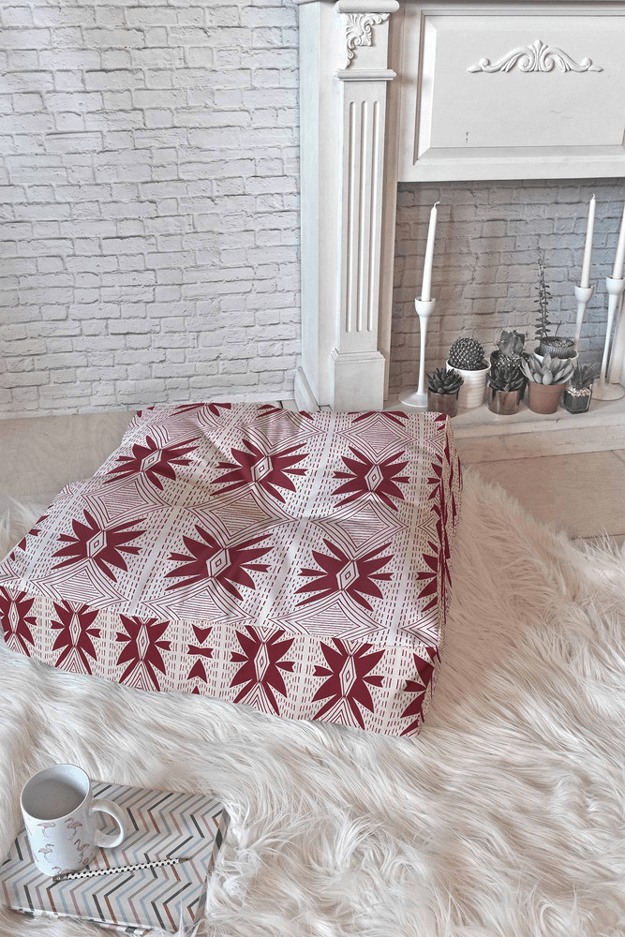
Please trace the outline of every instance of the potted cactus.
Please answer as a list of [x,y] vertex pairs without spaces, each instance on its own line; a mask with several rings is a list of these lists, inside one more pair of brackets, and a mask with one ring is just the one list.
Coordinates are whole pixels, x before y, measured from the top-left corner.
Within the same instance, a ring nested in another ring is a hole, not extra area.
[[565,385],[572,375],[574,370],[574,364],[569,360],[552,357],[548,352],[542,359],[534,355],[523,361],[521,365],[523,372],[528,379],[529,397],[528,405],[533,412],[547,414],[556,412]]
[[475,338],[462,337],[455,340],[451,345],[447,362],[447,368],[456,370],[464,380],[459,393],[458,404],[461,408],[473,408],[479,406],[483,403],[486,380],[491,365],[485,360],[483,347]]
[[548,307],[549,301],[552,297],[548,287],[545,282],[545,271],[543,261],[539,256],[539,268],[538,297],[534,302],[538,304],[539,309],[535,335],[538,343],[535,353],[543,356],[548,353],[553,357],[557,357],[565,359],[576,357],[577,353],[574,339],[556,335],[562,323],[556,325],[555,333],[551,336],[550,327],[554,324],[548,319],[549,312]]
[[526,380],[522,370],[515,362],[505,360],[505,358],[500,358],[492,365],[488,378],[488,406],[490,411],[503,415],[511,415],[518,412],[520,404],[521,395]]
[[527,381],[521,369],[521,361],[526,355],[524,350],[525,346],[525,333],[519,333],[514,329],[510,332],[502,330],[499,340],[496,343],[496,349],[490,354],[491,369],[491,373],[499,363],[503,363],[515,366],[522,377],[522,381],[520,389],[520,399],[523,399]]
[[600,375],[600,366],[597,361],[590,364],[577,365],[564,388],[562,404],[570,413],[580,413],[588,411],[592,396],[592,383]]
[[458,406],[458,393],[464,381],[457,371],[441,368],[437,368],[432,375],[427,374],[428,392],[428,411],[445,413],[452,417],[457,414]]
[[500,337],[496,344],[496,349],[490,354],[491,369],[495,367],[497,363],[502,362],[509,364],[514,363],[520,371],[520,363],[523,357],[525,342],[525,333],[519,333],[514,329],[510,332],[502,330]]

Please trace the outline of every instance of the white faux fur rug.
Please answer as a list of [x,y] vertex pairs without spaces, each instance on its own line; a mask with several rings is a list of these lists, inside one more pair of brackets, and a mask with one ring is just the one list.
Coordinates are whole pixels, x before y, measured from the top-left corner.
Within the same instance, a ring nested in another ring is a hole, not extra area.
[[[216,937],[588,937],[622,937],[625,932],[625,782],[625,556],[606,548],[583,552],[532,519],[499,488],[487,486],[468,470],[453,569],[454,591],[440,678],[424,731],[415,739],[386,738],[324,724],[286,722],[235,705],[193,696],[151,694],[47,668],[0,648],[0,849],[4,855],[18,826],[18,791],[31,773],[55,761],[78,762],[95,778],[147,787],[218,792],[233,817],[215,876],[208,918],[199,933]],[[31,919],[2,910],[0,937],[97,933],[89,924]],[[27,530],[44,504],[19,516],[1,555]]]

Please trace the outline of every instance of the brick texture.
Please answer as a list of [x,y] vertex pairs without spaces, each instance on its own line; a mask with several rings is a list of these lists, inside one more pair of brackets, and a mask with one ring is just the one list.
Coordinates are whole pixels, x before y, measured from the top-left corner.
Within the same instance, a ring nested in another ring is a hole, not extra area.
[[396,235],[390,386],[391,395],[417,386],[419,373],[419,322],[413,303],[420,290],[430,210],[439,199],[432,290],[436,305],[427,327],[426,371],[444,365],[452,341],[462,334],[478,338],[489,355],[503,328],[525,332],[527,349],[534,349],[539,250],[544,257],[546,281],[552,294],[549,318],[555,323],[562,322],[558,334],[574,336],[577,306],[573,287],[579,284],[585,240],[589,200],[594,192],[597,200],[591,271],[595,292],[587,308],[580,339],[580,353],[584,361],[602,359],[607,315],[606,276],[611,276],[625,197],[624,179],[471,182],[419,185],[405,182],[399,185]]
[[263,400],[291,396],[299,339],[297,7],[289,0],[77,0],[69,5],[45,0],[6,0],[0,10],[0,417],[12,417],[139,407],[158,402],[208,398]]
[[[62,4],[48,0],[7,0],[0,9],[0,418],[141,407],[157,402],[210,398],[261,400],[291,396],[300,338],[297,62],[297,6],[290,0],[83,0]],[[417,384],[420,334],[413,301],[420,283],[430,207],[440,199],[433,282],[437,306],[428,331],[427,370],[443,364],[451,341],[462,333],[476,336],[490,349],[504,326],[534,335],[537,250],[544,251],[554,319],[569,333],[576,317],[573,285],[579,281],[589,197],[598,195],[592,275],[597,288],[586,315],[581,344],[585,356],[601,356],[606,318],[605,275],[610,275],[624,196],[622,180],[399,185],[397,218],[391,392]]]

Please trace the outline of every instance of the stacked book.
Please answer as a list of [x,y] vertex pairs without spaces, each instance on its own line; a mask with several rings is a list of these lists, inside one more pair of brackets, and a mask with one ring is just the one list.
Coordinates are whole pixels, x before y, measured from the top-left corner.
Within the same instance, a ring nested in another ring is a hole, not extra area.
[[[57,881],[39,872],[33,862],[25,830],[20,832],[0,869],[0,901],[5,907],[30,914],[80,918],[141,937],[155,928],[175,933],[181,925],[188,934],[204,913],[214,864],[225,835],[229,819],[225,808],[216,798],[205,795],[142,789],[96,782],[93,786],[94,795],[111,799],[126,811],[126,839],[115,849],[100,849],[86,871],[73,878],[63,876]],[[102,827],[107,832],[115,832],[116,826]],[[169,859],[184,859],[180,862],[162,862]]]

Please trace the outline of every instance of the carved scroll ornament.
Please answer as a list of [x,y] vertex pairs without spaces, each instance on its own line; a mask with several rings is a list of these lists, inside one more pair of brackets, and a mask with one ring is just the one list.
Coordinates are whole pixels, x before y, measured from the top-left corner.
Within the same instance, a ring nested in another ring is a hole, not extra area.
[[570,71],[581,72],[593,71],[598,72],[604,70],[585,57],[580,63],[575,62],[573,58],[560,49],[546,44],[539,39],[530,45],[514,49],[492,64],[488,58],[483,58],[476,64],[469,67],[468,72],[509,72],[517,66],[522,72],[550,72],[557,66],[564,72]]
[[380,24],[388,20],[390,13],[383,13],[370,12],[366,13],[350,13],[346,14],[346,50],[347,60],[344,68],[348,68],[355,54],[355,48],[360,47],[371,46],[373,41],[372,27]]

